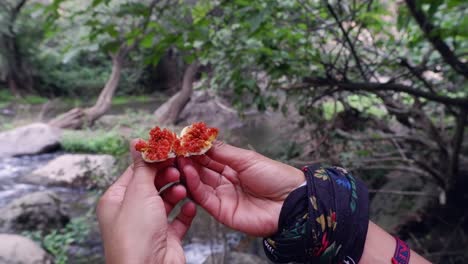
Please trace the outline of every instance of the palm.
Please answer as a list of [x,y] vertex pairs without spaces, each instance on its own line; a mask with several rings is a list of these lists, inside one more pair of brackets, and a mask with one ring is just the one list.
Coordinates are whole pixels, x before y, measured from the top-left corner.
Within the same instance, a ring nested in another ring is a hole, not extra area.
[[266,236],[276,232],[281,207],[289,192],[301,184],[304,178],[301,172],[294,168],[267,158],[257,153],[232,147],[228,145],[218,145],[205,156],[193,158],[192,166],[182,166],[186,177],[188,188],[195,200],[219,221],[228,226],[246,233],[259,236]]

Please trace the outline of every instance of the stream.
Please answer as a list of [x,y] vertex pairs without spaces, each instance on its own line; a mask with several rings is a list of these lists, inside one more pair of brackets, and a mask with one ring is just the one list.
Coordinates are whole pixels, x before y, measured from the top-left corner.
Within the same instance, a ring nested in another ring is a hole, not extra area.
[[63,153],[58,152],[56,153],[50,153],[37,155],[5,158],[0,158],[0,208],[12,200],[22,196],[27,193],[38,191],[43,191],[47,189],[52,189],[55,191],[67,191],[67,188],[49,188],[44,186],[21,183],[17,181],[18,177],[25,174],[33,171],[37,168],[43,165],[62,154]]

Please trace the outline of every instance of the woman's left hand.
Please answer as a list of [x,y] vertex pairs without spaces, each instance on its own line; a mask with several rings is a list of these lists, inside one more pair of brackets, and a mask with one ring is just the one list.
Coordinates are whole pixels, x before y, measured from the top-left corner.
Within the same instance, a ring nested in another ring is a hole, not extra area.
[[175,160],[154,164],[148,164],[143,161],[140,154],[134,150],[135,141],[132,141],[131,148],[133,163],[111,187],[102,196],[97,207],[97,215],[104,244],[106,263],[185,263],[185,258],[181,242],[191,223],[196,213],[195,203],[189,202],[182,206],[181,212],[170,224],[167,217],[175,205],[187,196],[186,188],[181,185],[175,185],[163,191],[160,195],[158,190],[169,182],[177,182],[180,177],[178,170],[171,166]]

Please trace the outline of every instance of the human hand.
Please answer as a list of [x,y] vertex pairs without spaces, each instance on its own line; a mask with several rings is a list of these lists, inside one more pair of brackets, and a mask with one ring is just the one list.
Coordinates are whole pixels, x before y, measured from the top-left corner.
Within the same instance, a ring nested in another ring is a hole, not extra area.
[[220,222],[230,227],[248,234],[258,236],[269,236],[277,231],[280,211],[283,203],[289,193],[305,181],[305,177],[301,170],[268,158],[253,151],[237,148],[221,142],[216,142],[210,151],[205,155],[186,158],[178,158],[178,166],[186,180],[186,185],[193,200],[199,204]]
[[187,196],[186,188],[179,184],[170,187],[160,194],[158,192],[166,183],[179,181],[180,175],[179,171],[170,165],[174,164],[174,159],[155,164],[146,164],[142,159],[140,154],[134,150],[135,140],[131,145],[131,151],[134,162],[104,194],[99,201],[97,208],[97,215],[104,244],[106,263],[185,263],[185,257],[181,244],[181,240],[188,229],[196,213],[195,203],[190,202],[183,205],[180,214],[169,224],[167,216],[178,202]]

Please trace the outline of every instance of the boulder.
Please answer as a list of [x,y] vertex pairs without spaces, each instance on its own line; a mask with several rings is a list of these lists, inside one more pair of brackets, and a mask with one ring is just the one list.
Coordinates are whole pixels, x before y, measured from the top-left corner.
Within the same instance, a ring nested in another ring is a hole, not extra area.
[[106,179],[110,178],[114,170],[115,160],[113,156],[109,155],[72,154],[67,154],[58,157],[45,165],[37,169],[30,174],[21,177],[20,181],[33,184],[53,186],[81,186],[93,184],[102,179]]
[[113,115],[109,114],[110,115],[105,115],[101,117],[97,120],[95,121],[94,125],[98,127],[107,128],[111,128],[117,125],[122,120],[122,116],[117,115]]
[[237,111],[231,108],[228,104],[219,98],[209,94],[207,91],[194,91],[190,100],[179,115],[178,123],[186,124],[190,124],[194,122],[203,121],[210,126],[229,129],[243,126],[243,124],[238,115]]
[[36,123],[21,127],[15,129],[0,133],[0,158],[5,157],[37,154],[50,151],[59,148],[60,130],[43,123]]
[[22,236],[9,234],[0,234],[0,263],[5,264],[49,264],[53,263],[51,257],[40,247],[34,242],[28,238]]
[[268,261],[263,259],[258,256],[250,254],[238,252],[225,252],[223,253],[216,253],[209,256],[207,258],[203,263],[204,264],[216,264],[220,263],[239,264],[268,264]]
[[0,231],[5,232],[19,232],[29,230],[40,230],[47,231],[53,229],[64,227],[69,220],[69,218],[65,211],[59,198],[53,193],[49,191],[42,192],[37,192],[28,194],[12,201],[4,207],[0,209]]

